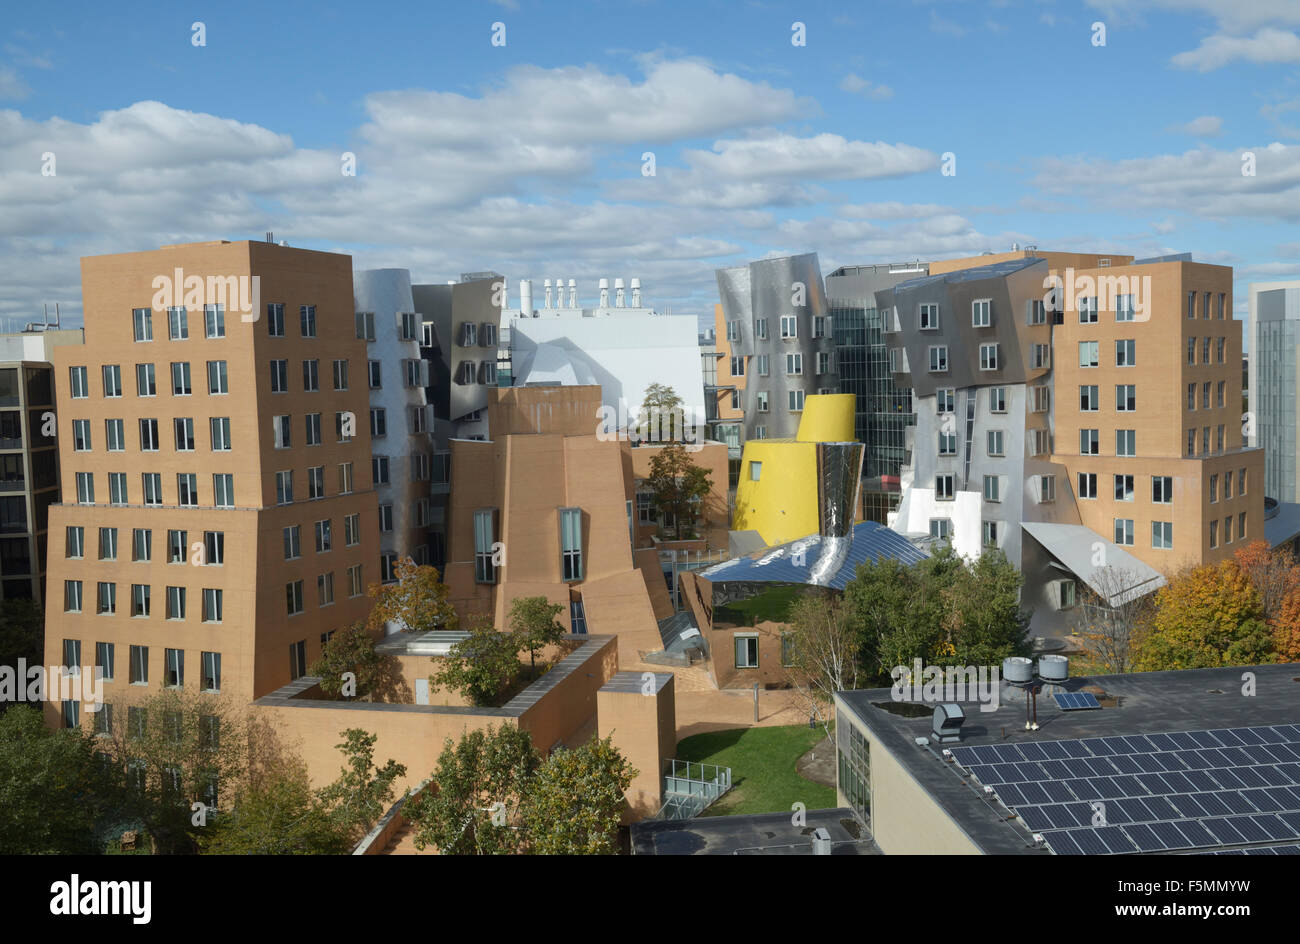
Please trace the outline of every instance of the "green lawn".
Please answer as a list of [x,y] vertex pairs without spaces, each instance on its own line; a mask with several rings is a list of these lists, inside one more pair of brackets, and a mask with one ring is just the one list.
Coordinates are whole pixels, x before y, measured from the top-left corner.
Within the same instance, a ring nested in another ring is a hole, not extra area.
[[809,810],[835,807],[835,788],[811,782],[796,774],[795,765],[799,757],[825,738],[823,728],[809,729],[805,725],[728,730],[694,735],[679,742],[675,755],[678,759],[726,766],[732,769],[733,789],[702,815],[741,815],[790,811],[794,802],[802,802]]

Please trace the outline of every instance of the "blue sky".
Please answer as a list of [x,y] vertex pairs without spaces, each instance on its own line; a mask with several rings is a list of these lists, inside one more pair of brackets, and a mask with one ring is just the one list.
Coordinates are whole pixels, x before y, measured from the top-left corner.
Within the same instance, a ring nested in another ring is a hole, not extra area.
[[[901,0],[885,6],[842,3],[514,3],[257,3],[15,5],[0,24],[0,317],[26,321],[47,301],[80,311],[78,257],[189,240],[259,238],[269,229],[293,245],[350,252],[358,267],[403,266],[424,282],[491,267],[511,278],[575,277],[589,302],[599,277],[640,276],[649,304],[711,318],[716,268],[767,255],[816,250],[824,266],[1005,251],[1015,241],[1053,248],[1153,254],[1180,250],[1236,269],[1239,316],[1249,281],[1300,277],[1300,3],[1295,0]],[[1256,153],[1256,177],[1240,175],[1244,151]],[[343,151],[357,155],[356,177],[340,173]],[[943,153],[956,154],[956,176],[939,173]],[[193,22],[205,24],[206,46],[191,44]],[[806,46],[791,44],[795,21],[806,27]],[[56,175],[40,174],[45,153],[55,154]],[[505,25],[505,46],[491,45],[495,22]],[[654,152],[655,176],[642,175],[644,153]],[[1092,44],[1097,22],[1105,24],[1105,46]]]

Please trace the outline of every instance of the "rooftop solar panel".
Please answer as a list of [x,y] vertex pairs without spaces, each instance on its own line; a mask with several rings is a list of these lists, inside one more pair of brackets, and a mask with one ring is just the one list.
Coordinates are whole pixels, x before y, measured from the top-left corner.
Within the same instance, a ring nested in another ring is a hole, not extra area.
[[1062,830],[1044,834],[1052,851],[1061,855],[1084,854],[1070,834]]
[[1131,825],[1124,827],[1126,833],[1140,851],[1145,852],[1163,851],[1165,847],[1163,843],[1156,835],[1149,825]]

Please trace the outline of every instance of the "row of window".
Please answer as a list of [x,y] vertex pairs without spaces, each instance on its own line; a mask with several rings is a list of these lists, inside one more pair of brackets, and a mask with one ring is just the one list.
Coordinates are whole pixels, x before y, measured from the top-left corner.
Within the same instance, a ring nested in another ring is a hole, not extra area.
[[[198,507],[200,503],[197,485],[198,476],[194,473],[179,473],[176,477],[177,483],[175,505],[187,507]],[[212,508],[234,508],[233,473],[214,473],[213,480]],[[142,473],[142,504],[149,506],[160,506],[164,504],[162,488],[162,477],[160,473]],[[76,501],[80,504],[96,504],[95,473],[77,471],[75,475],[76,489]],[[109,489],[109,505],[129,505],[127,481],[127,473],[111,473],[107,473]]]
[[[1115,385],[1115,411],[1120,412],[1136,412],[1136,385],[1132,384]],[[1079,409],[1084,412],[1100,412],[1100,407],[1099,385],[1079,385]]]
[[[224,359],[205,362],[209,395],[229,395],[228,365]],[[170,362],[172,396],[191,396],[193,392],[191,363],[187,361]],[[135,368],[137,396],[151,398],[157,395],[156,365],[152,363],[136,363]],[[101,367],[103,397],[108,398],[122,398],[124,393],[121,365],[107,364]],[[85,399],[89,397],[88,369],[84,366],[71,366],[69,382],[70,398]],[[346,389],[347,361],[335,361],[336,378],[340,376],[337,371],[341,369],[343,386],[335,389]],[[308,361],[304,363],[304,372],[309,364],[315,369],[316,361]]]
[[[200,691],[218,693],[221,689],[221,653],[202,651],[200,661]],[[149,646],[129,645],[128,681],[133,685],[148,685],[150,676]],[[183,687],[185,679],[185,650],[166,648],[164,652],[164,683],[166,687]],[[98,641],[95,645],[95,659],[94,668],[99,670],[105,683],[116,681],[116,643]],[[79,674],[82,663],[82,644],[80,640],[63,639],[63,665],[73,674]]]
[[[219,588],[201,588],[201,621],[205,623],[221,623],[224,618],[224,591]],[[181,586],[165,586],[165,619],[175,621],[187,620],[188,588]],[[149,618],[153,612],[152,586],[148,584],[130,584],[130,604],[129,615],[134,618]],[[118,611],[117,583],[100,581],[96,588],[95,611],[97,615],[115,615]],[[64,613],[85,613],[84,589],[82,580],[65,580]]]
[[[232,450],[231,423],[230,417],[210,417],[208,422],[210,449],[215,452],[225,452]],[[196,449],[195,420],[189,417],[173,417],[174,449],[179,452],[192,452]],[[138,421],[140,452],[155,452],[160,450],[159,420],[155,418],[143,418]],[[126,448],[124,419],[105,419],[105,447],[108,452],[124,452]],[[86,452],[93,451],[92,421],[85,419],[73,419],[73,451]],[[316,443],[311,442],[312,418],[308,418],[308,444],[319,444],[319,414],[315,414]]]
[[[786,353],[785,358],[785,372],[787,376],[798,376],[804,373],[803,353]],[[816,352],[815,357],[815,375],[834,373],[834,356],[829,352]],[[754,354],[755,368],[758,376],[770,376],[770,354]],[[731,359],[731,374],[736,377],[745,376],[747,357],[734,355]]]
[[[801,390],[789,390],[787,394],[787,407],[790,412],[799,412],[803,410],[805,402],[805,392]],[[761,413],[769,413],[769,392],[759,390],[756,394],[756,412]]]
[[[224,531],[202,531],[202,541],[189,544],[189,531],[181,529],[168,529],[166,562],[173,564],[193,563],[197,565],[220,566],[224,565]],[[153,530],[145,528],[133,528],[131,534],[131,561],[136,562],[148,562],[152,560]],[[104,561],[115,561],[119,559],[118,527],[99,527],[98,532],[97,559]],[[65,558],[70,559],[84,559],[86,552],[85,530],[84,526],[68,526],[65,530]]]
[[[499,522],[498,508],[475,510],[473,520],[475,548],[475,579],[477,583],[486,584],[497,583],[497,568],[504,565],[504,558],[498,536]],[[584,576],[583,547],[583,520],[582,509],[577,507],[557,508],[560,542],[560,573],[564,582],[581,581]]]
[[[812,316],[812,339],[830,338],[833,332],[831,316]],[[784,315],[779,318],[780,337],[784,340],[798,338],[798,317],[794,315]],[[754,323],[754,335],[757,340],[768,340],[768,318],[755,318]],[[726,328],[726,337],[728,341],[740,341],[740,321],[728,321]]]
[[[1226,381],[1219,381],[1215,390],[1214,408],[1223,408],[1226,404]],[[1193,382],[1188,384],[1187,391],[1187,410],[1192,411],[1197,410],[1197,394],[1198,384]],[[1201,395],[1200,400],[1202,409],[1211,409],[1211,382],[1207,381],[1200,385]]]
[[[185,306],[172,306],[165,309],[169,341],[177,341],[190,339],[189,312]],[[218,339],[226,337],[224,305],[216,304],[203,305],[204,337],[208,339]],[[138,342],[153,341],[153,308],[133,308],[134,339]],[[311,318],[314,326],[314,306],[307,306],[311,308]]]
[[479,361],[463,360],[458,363],[453,378],[458,385],[466,385],[477,384],[494,387],[497,383],[497,365],[495,360],[485,360]]
[[459,327],[457,342],[460,347],[475,347],[494,348],[497,343],[497,325],[490,322],[484,322],[480,324],[472,322],[463,322]]
[[[301,579],[285,583],[286,598],[286,616],[298,615],[304,612],[305,581]],[[317,575],[316,581],[317,603],[318,607],[326,607],[335,603],[335,588],[334,573],[331,571]],[[361,563],[347,567],[346,573],[348,598],[355,598],[364,594]]]
[[[1201,427],[1200,441],[1201,445],[1200,455],[1207,455],[1224,452],[1226,447],[1226,428],[1224,424],[1219,424],[1215,429],[1214,447],[1211,451],[1211,426]],[[1187,456],[1197,456],[1197,431],[1194,427],[1187,430]]]
[[[282,528],[284,560],[294,560],[302,557],[301,540],[301,525],[293,525]],[[331,552],[333,545],[332,519],[323,519],[313,523],[315,552],[319,554]],[[360,536],[359,513],[344,515],[344,531],[345,545],[351,547],[360,544]]]
[[[1216,338],[1205,337],[1200,339],[1200,365],[1207,365],[1211,364],[1211,346],[1213,342],[1215,358],[1214,363],[1225,364],[1226,346],[1226,338],[1221,336]],[[1197,362],[1198,339],[1190,336],[1187,340],[1187,358],[1186,362],[1188,366],[1195,366]]]
[[[1115,358],[1114,363],[1116,367],[1131,367],[1136,366],[1136,344],[1135,339],[1118,339],[1114,341],[1115,351]],[[1078,365],[1082,368],[1095,368],[1100,366],[1100,341],[1080,341],[1078,345]]]
[[[1197,304],[1197,291],[1187,291],[1186,313],[1188,320],[1196,318]],[[1207,291],[1202,294],[1201,315],[1202,319],[1211,319],[1211,302],[1213,293]],[[1217,296],[1217,308],[1215,317],[1219,320],[1225,319],[1226,301],[1226,293],[1220,292]]]

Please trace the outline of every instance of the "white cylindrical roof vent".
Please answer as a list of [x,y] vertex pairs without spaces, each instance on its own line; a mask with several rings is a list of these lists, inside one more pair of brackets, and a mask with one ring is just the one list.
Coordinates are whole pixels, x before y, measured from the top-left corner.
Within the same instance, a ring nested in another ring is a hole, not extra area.
[[544,308],[548,309],[552,307],[552,286],[551,279],[547,278],[543,280],[544,290]]
[[1038,660],[1039,676],[1046,681],[1063,681],[1067,679],[1069,663],[1068,657],[1054,654],[1041,655]]
[[615,306],[621,308],[625,306],[625,290],[624,281],[621,277],[614,280],[615,296]]
[[578,307],[577,302],[577,286],[576,279],[570,278],[568,281],[569,296],[568,297],[568,308],[575,309]]
[[633,308],[641,308],[641,285],[639,277],[630,279],[631,297],[631,304]]
[[520,292],[520,308],[521,314],[525,317],[531,317],[532,313],[532,289],[531,280],[521,279],[519,284]]
[[609,306],[609,278],[601,278],[599,281],[599,307],[606,308]]
[[1003,676],[1006,680],[1014,682],[1028,682],[1032,678],[1033,670],[1033,663],[1031,659],[1023,657],[1009,657],[1004,659],[1002,668]]

